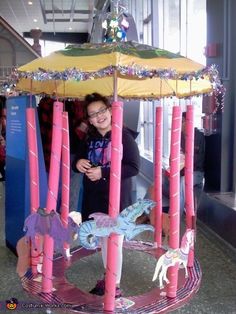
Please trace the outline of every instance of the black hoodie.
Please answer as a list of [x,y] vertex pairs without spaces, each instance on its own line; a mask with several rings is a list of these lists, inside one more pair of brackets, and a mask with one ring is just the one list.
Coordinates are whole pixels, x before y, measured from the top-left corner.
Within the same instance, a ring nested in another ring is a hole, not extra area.
[[[89,214],[96,212],[108,213],[109,201],[109,187],[110,167],[111,145],[111,133],[109,130],[104,137],[98,132],[88,136],[87,140],[80,143],[76,157],[72,165],[73,170],[79,172],[76,168],[76,164],[79,159],[89,159],[91,164],[94,166],[101,166],[102,172],[102,178],[97,181],[91,181],[85,174],[83,180],[83,191],[82,214],[83,221],[88,219]],[[137,133],[129,129],[124,127],[122,133],[123,155],[121,167],[121,190],[120,211],[132,204],[132,181],[131,177],[135,176],[139,173],[140,160],[138,147],[135,141]]]

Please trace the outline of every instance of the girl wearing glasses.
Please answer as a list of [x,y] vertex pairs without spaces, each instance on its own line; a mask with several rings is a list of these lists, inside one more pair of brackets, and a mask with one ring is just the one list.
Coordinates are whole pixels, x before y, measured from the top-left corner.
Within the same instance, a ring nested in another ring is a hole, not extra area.
[[[111,123],[112,119],[111,112],[111,106],[107,98],[97,93],[94,93],[85,97],[84,113],[89,122],[89,126],[86,140],[80,143],[80,147],[78,149],[78,153],[73,164],[74,169],[84,174],[83,185],[82,216],[83,221],[87,220],[91,213],[100,212],[108,214],[109,200],[109,185],[111,154]],[[135,138],[138,134],[132,131],[127,128],[123,127],[122,135],[123,153],[121,168],[121,190],[120,211],[132,204],[132,177],[137,175],[139,171],[140,161],[139,153]],[[119,256],[118,267],[119,268],[117,282],[117,296],[120,296],[119,283],[120,283],[122,260],[122,245],[123,237],[121,237],[121,247]],[[103,296],[105,289],[105,284],[104,280],[99,280],[95,288],[89,292]],[[103,238],[101,242],[104,267],[106,268],[106,246],[107,238]]]

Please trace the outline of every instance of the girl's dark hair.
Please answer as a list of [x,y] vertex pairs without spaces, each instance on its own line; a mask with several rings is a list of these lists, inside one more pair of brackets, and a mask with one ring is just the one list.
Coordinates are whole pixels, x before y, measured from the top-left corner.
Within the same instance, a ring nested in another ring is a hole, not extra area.
[[[93,93],[85,96],[83,108],[83,113],[86,120],[88,120],[89,119],[87,110],[88,106],[93,102],[100,101],[102,101],[108,109],[109,107],[110,109],[111,105],[108,98],[98,93]],[[97,131],[95,127],[89,123],[88,125],[88,129],[87,136],[88,138],[91,134],[92,136],[97,133]]]
[[104,96],[98,93],[93,93],[85,96],[83,110],[84,108],[84,116],[87,120],[89,118],[88,116],[87,109],[88,107],[92,102],[101,101],[104,103],[107,108],[111,107],[111,105],[108,99]]

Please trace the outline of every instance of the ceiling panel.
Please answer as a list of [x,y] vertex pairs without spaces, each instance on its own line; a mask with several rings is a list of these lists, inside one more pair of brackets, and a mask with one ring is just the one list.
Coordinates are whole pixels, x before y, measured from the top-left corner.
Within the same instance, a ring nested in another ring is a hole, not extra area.
[[94,15],[96,11],[94,8],[94,0],[31,0],[32,4],[30,5],[28,0],[0,0],[0,15],[15,29],[22,35],[25,32],[29,32],[31,29],[38,28],[45,32],[50,32],[54,33],[61,32],[73,32],[86,33],[90,31]]

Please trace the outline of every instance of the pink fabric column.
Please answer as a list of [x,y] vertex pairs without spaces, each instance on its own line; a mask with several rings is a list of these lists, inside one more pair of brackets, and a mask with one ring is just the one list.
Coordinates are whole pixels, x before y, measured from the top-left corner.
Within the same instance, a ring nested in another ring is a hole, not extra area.
[[157,203],[157,204],[154,210],[155,210],[155,236],[154,234],[155,243],[159,248],[162,244],[162,136],[163,114],[163,108],[161,107],[156,107],[156,115],[155,138],[155,153],[154,160],[155,158],[154,171],[154,199]]
[[[49,213],[53,210],[56,210],[58,191],[59,178],[60,170],[61,150],[62,138],[62,113],[63,103],[57,101],[54,103],[53,110],[53,119],[52,142],[51,148],[50,167],[49,179],[48,186],[48,190],[46,208],[46,212]],[[43,268],[42,291],[45,293],[50,293],[52,290],[52,271],[53,255],[54,245],[53,238],[48,235],[45,235],[44,240],[44,251]]]
[[[61,210],[61,218],[63,225],[63,226],[67,227],[68,223],[69,204],[70,184],[70,154],[69,135],[68,114],[67,112],[63,112],[62,117],[62,189]],[[66,243],[64,246],[65,249],[69,248],[69,245]]]
[[[188,105],[187,108],[186,118],[185,131],[185,198],[186,218],[186,222],[187,228],[192,229],[195,227],[194,224],[195,215],[194,208],[194,202],[193,183],[194,185],[193,178],[194,144],[194,110],[193,105]],[[192,248],[189,253],[188,266],[193,266],[194,260],[194,251]]]
[[[112,126],[111,149],[111,162],[110,179],[109,202],[109,214],[113,219],[119,214],[120,206],[120,193],[121,171],[122,147],[122,137],[123,115],[123,103],[117,101],[112,103]],[[108,241],[107,263],[106,276],[106,283],[105,281],[106,288],[104,300],[104,311],[113,311],[115,307],[116,274],[117,264],[117,258],[118,250],[117,252],[118,242],[117,244],[118,234],[111,234]]]
[[[175,249],[179,248],[179,240],[180,218],[180,149],[181,127],[182,114],[180,106],[174,106],[172,113],[172,123],[171,138],[170,161],[170,207],[169,211],[170,221],[170,226],[169,245],[171,249]],[[179,265],[169,267],[168,273],[168,277],[170,281],[167,287],[167,297],[176,297],[178,278],[178,271]]]
[[[29,161],[29,165],[30,187],[30,195],[31,213],[36,212],[39,207],[39,176],[38,155],[37,136],[36,131],[35,108],[26,108],[27,129],[28,149]],[[39,262],[40,249],[39,244],[39,237],[40,236],[36,235],[35,241],[36,245],[36,248],[31,247],[31,261],[33,275],[37,273],[37,265]]]

